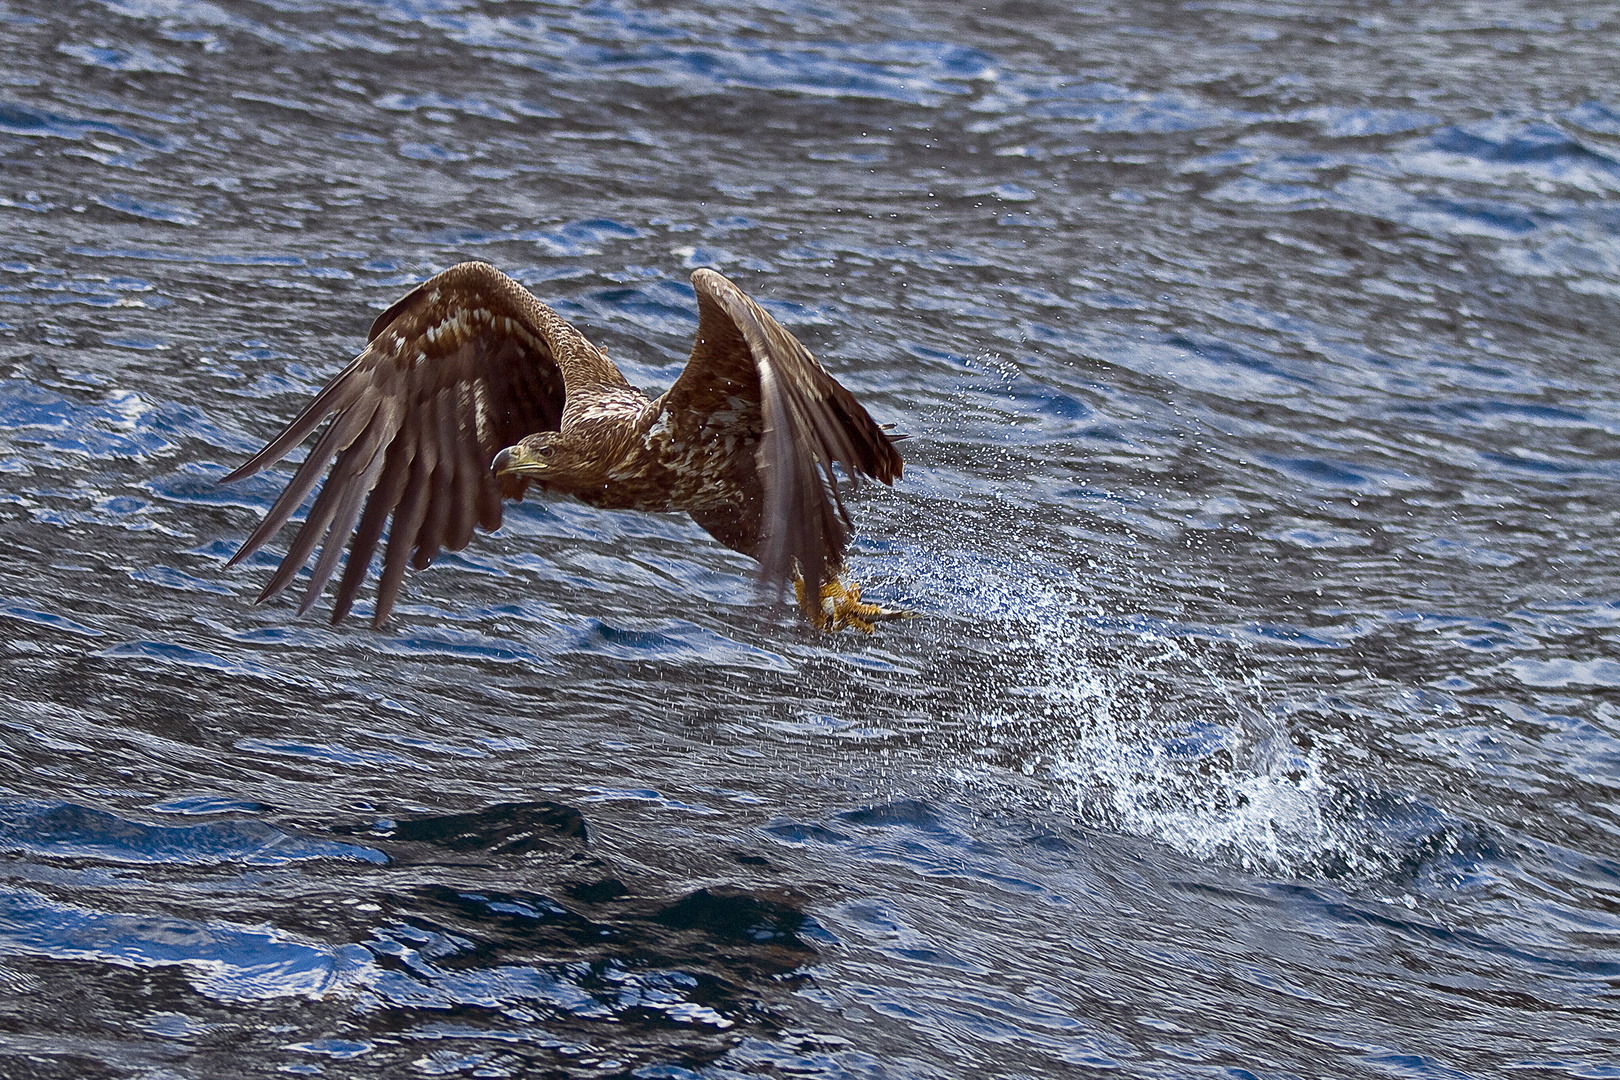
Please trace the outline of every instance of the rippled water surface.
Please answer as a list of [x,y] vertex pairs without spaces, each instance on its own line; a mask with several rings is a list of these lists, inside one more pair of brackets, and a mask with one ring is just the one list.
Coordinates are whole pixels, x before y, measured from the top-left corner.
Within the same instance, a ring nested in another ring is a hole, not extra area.
[[[0,1076],[149,1078],[264,1076],[1461,1077],[1620,1076],[1620,78],[1620,15],[1612,4],[1260,2],[670,4],[632,0],[4,0],[0,5],[0,619],[8,701],[0,712]],[[819,637],[754,589],[751,565],[684,520],[528,500],[498,533],[414,576],[389,628],[296,617],[292,599],[252,605],[280,549],[224,567],[286,474],[216,485],[358,349],[372,317],[425,275],[470,256],[501,265],[603,344],[637,384],[661,389],[680,371],[695,323],[689,270],[714,265],[759,297],[886,421],[910,434],[903,482],[858,496],[856,574],[873,594],[921,613],[872,636]]]

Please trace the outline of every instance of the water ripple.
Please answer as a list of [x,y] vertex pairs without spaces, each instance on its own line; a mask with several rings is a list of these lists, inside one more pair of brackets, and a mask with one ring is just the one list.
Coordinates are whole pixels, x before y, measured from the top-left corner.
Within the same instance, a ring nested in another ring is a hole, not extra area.
[[[978,1076],[1247,1074],[1600,1075],[1614,1059],[1618,795],[1615,306],[1620,294],[1620,106],[1609,98],[1613,21],[1590,9],[1185,4],[1169,9],[699,4],[83,0],[3,8],[6,85],[0,99],[0,518],[7,714],[0,984],[11,990],[0,1072],[124,1070],[315,1074]],[[852,574],[873,594],[922,614],[870,637],[811,635],[689,520],[533,500],[509,508],[504,528],[412,577],[389,628],[299,620],[291,600],[251,605],[279,549],[224,567],[286,474],[217,484],[358,350],[374,315],[436,270],[472,256],[509,269],[653,390],[677,377],[697,323],[689,271],[715,265],[761,299],[880,419],[908,435],[903,482],[853,494]]]

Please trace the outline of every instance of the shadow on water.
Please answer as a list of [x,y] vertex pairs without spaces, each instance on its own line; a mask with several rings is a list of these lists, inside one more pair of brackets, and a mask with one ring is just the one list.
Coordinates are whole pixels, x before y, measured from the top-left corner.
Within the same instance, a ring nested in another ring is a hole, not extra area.
[[[93,993],[127,1007],[158,1035],[173,1026],[200,1059],[235,1053],[364,1060],[366,1068],[445,1065],[451,1058],[566,1069],[570,1075],[622,1075],[652,1061],[698,1068],[723,1054],[740,1039],[780,1031],[782,1002],[808,975],[816,940],[831,941],[790,892],[711,885],[674,897],[638,893],[590,850],[585,819],[577,809],[550,802],[496,805],[479,812],[374,822],[347,842],[309,839],[254,820],[221,820],[177,827],[147,825],[71,804],[15,804],[0,808],[0,848],[27,861],[8,865],[0,943],[8,978],[31,993],[10,1011],[61,1033],[62,1008],[88,991],[81,978],[58,979],[49,961],[71,960],[99,969]],[[309,878],[304,898],[273,930],[232,920],[233,895],[267,884],[259,868],[291,865]],[[190,899],[191,918],[96,908],[93,901],[155,890]],[[120,1053],[121,1061],[158,1063],[172,1054],[137,1039]],[[277,1015],[327,1035],[288,1045]],[[210,1020],[249,1003],[255,1020]],[[446,1040],[489,1048],[473,1053],[435,1049]],[[138,882],[125,875],[132,865],[148,870]],[[311,1009],[327,1019],[311,1026]]]

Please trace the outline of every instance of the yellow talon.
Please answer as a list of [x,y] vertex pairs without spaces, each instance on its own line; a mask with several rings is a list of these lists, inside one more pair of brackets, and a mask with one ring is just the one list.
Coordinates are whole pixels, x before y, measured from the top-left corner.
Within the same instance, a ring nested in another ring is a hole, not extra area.
[[818,603],[807,603],[807,591],[802,577],[795,577],[794,584],[795,592],[800,608],[817,629],[826,632],[835,632],[848,626],[867,634],[873,633],[877,621],[914,617],[914,612],[885,608],[879,605],[860,602],[861,590],[858,583],[851,581],[846,584],[837,578],[824,582],[819,589]]

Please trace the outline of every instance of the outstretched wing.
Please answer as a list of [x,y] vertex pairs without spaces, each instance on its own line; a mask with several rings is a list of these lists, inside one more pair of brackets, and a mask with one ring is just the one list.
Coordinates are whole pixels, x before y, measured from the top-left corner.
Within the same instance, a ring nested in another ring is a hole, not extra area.
[[851,529],[832,466],[836,463],[854,483],[863,475],[892,485],[904,468],[893,442],[850,392],[833,379],[799,341],[738,287],[715,271],[700,268],[691,276],[699,305],[699,325],[689,365],[659,404],[677,443],[734,437],[737,444],[757,440],[755,458],[738,466],[757,475],[758,505],[720,508],[694,516],[723,542],[753,555],[761,564],[761,579],[780,586],[799,568],[811,596],[840,569]]
[[[331,620],[337,623],[349,612],[388,519],[392,517],[373,623],[384,623],[397,597],[407,563],[424,569],[441,549],[460,550],[470,541],[475,523],[491,531],[501,524],[503,486],[489,467],[496,452],[537,431],[558,429],[568,392],[603,375],[603,366],[622,382],[617,370],[571,327],[518,283],[485,263],[463,263],[428,280],[386,311],[371,328],[369,344],[276,438],[221,482],[241,479],[280,459],[329,417],[333,419],[260,524],[230,561],[237,564],[275,534],[306,498],[329,461],[325,483],[274,576],[259,597],[260,602],[284,590],[326,536],[299,611],[309,610],[331,577],[345,540],[354,535]],[[504,495],[520,497],[521,485],[507,487]]]

